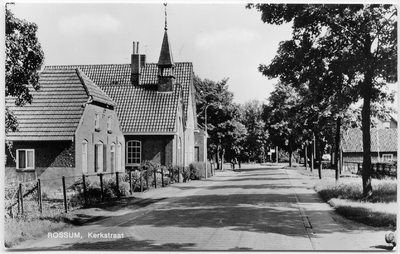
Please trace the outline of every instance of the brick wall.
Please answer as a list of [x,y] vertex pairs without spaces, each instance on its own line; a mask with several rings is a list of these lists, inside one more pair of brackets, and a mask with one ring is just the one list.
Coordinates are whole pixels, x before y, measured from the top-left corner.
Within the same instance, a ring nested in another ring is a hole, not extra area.
[[[8,149],[6,149],[6,158],[7,158],[5,170],[5,181],[18,181],[23,182],[35,180],[46,171],[52,172],[56,174],[48,174],[48,179],[56,177],[59,175],[63,175],[68,176],[75,173],[75,147],[73,141],[14,141],[11,149],[12,155],[10,153]],[[16,163],[12,157],[13,156],[16,158],[16,149],[35,149],[35,170],[16,170]]]
[[[88,173],[95,173],[95,144],[101,142],[103,145],[103,172],[111,172],[111,145],[115,145],[115,150],[117,149],[117,145],[121,144],[121,168],[123,172],[125,168],[124,162],[125,154],[124,136],[120,130],[119,120],[116,113],[114,110],[90,104],[86,106],[81,122],[80,121],[76,135],[76,167],[80,174],[82,173],[82,143],[87,141],[87,169]],[[99,128],[95,130],[95,113],[99,114]],[[107,131],[107,123],[108,117],[111,117],[111,131]],[[114,164],[114,168],[116,168],[116,164]]]
[[[35,149],[35,167],[75,167],[75,152],[74,143],[71,141],[14,141],[12,148],[12,154],[16,159],[16,149]],[[12,157],[9,153],[8,149],[6,149],[7,156],[6,167],[16,167],[16,163]]]
[[128,135],[124,137],[126,142],[131,140],[135,140],[140,141],[142,145],[141,154],[142,161],[151,161],[158,164],[169,166],[173,164],[173,146],[172,144],[174,136],[170,135]]

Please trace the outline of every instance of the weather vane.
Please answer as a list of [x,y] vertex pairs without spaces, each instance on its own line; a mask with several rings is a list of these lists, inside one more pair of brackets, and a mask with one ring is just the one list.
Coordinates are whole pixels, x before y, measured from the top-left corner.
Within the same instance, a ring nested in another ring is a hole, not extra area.
[[164,3],[165,9],[165,30],[167,30],[167,9],[166,6],[167,8],[167,3]]

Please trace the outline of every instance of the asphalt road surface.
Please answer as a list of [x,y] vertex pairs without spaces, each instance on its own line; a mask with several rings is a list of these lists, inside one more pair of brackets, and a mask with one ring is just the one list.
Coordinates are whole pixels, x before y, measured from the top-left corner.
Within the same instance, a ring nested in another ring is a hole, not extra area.
[[384,240],[385,231],[352,223],[336,215],[329,206],[319,198],[306,182],[306,178],[300,176],[293,170],[287,170],[280,166],[243,165],[241,171],[217,171],[216,175],[206,180],[175,184],[169,187],[154,189],[144,193],[136,193],[134,197],[122,199],[119,206],[75,211],[79,216],[98,219],[67,230],[35,240],[25,242],[15,248],[19,249],[61,249],[84,250],[220,250],[228,251],[233,250],[303,251],[312,250],[387,250]]

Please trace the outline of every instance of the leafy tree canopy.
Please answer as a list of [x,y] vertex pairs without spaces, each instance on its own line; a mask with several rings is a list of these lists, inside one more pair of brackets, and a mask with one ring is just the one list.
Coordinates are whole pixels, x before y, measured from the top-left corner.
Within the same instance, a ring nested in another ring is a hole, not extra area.
[[[37,29],[37,24],[16,18],[12,12],[6,6],[5,27],[5,96],[10,96],[15,97],[15,104],[18,106],[23,106],[26,102],[30,103],[32,99],[29,89],[31,85],[35,90],[39,89],[38,78],[39,80],[38,70],[41,66],[44,60],[44,54],[36,35]],[[12,116],[12,112],[6,109],[6,131],[12,130],[16,130],[16,119]]]
[[[280,24],[292,21],[293,37],[291,41],[282,43],[277,57],[269,67],[260,66],[260,70],[266,75],[271,77],[278,76],[287,83],[296,86],[304,85],[313,86],[311,90],[322,94],[320,99],[335,97],[334,101],[337,105],[337,112],[344,110],[340,105],[344,106],[361,98],[363,99],[362,120],[364,158],[363,163],[363,181],[364,197],[372,196],[370,142],[371,102],[384,102],[393,98],[382,91],[387,82],[397,82],[397,10],[394,5],[386,4],[249,4],[246,8],[254,8],[261,12],[261,18],[263,22],[271,24]],[[295,61],[285,61],[281,64],[279,59],[290,59]]]

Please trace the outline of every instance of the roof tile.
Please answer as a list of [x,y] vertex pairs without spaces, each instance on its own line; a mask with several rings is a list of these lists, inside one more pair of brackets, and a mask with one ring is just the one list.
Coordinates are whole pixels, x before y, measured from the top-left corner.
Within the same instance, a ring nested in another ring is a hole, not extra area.
[[[398,135],[397,133],[397,129],[381,129],[371,128],[371,152],[377,152],[379,149],[379,152],[392,152],[397,151],[397,139]],[[363,152],[363,146],[362,129],[350,129],[344,133],[342,141],[343,152]]]
[[131,69],[130,64],[90,65],[58,66],[48,66],[45,68],[54,70],[68,68],[79,68],[83,73],[103,90],[117,105],[116,109],[121,126],[122,132],[127,133],[154,132],[166,133],[175,131],[175,119],[179,103],[179,96],[183,91],[184,116],[187,120],[187,112],[189,101],[189,94],[191,90],[193,74],[193,67],[191,63],[183,62],[175,64],[175,70],[176,83],[172,93],[168,92],[157,92],[158,81],[157,77],[158,71],[158,65],[154,63],[148,63],[141,69],[140,82],[140,86],[135,86],[131,84]]
[[85,89],[85,85],[88,87],[94,98],[110,105],[114,104],[110,98],[104,94],[105,93],[86,77],[83,84],[78,74],[78,70],[69,68],[65,69],[61,68],[59,69],[45,69],[40,75],[39,81],[40,89],[36,91],[31,91],[33,99],[31,104],[27,104],[22,107],[15,106],[15,99],[10,97],[6,98],[6,105],[15,115],[19,124],[17,132],[10,132],[7,135],[10,140],[71,140],[74,136],[75,132],[83,113],[84,109],[82,105],[87,102],[89,97]]

